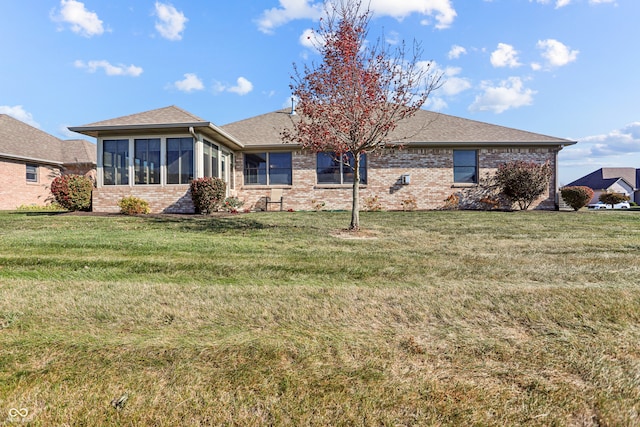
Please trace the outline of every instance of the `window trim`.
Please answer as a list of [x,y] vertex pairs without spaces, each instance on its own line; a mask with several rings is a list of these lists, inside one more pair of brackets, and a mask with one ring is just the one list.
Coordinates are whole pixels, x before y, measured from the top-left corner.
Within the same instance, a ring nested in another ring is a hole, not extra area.
[[[25,178],[27,183],[38,183],[39,181],[39,165],[32,163],[26,163],[25,166],[26,167],[25,172]],[[29,176],[30,174],[36,176],[32,179],[30,179]],[[35,169],[31,172],[28,170],[31,168]]]

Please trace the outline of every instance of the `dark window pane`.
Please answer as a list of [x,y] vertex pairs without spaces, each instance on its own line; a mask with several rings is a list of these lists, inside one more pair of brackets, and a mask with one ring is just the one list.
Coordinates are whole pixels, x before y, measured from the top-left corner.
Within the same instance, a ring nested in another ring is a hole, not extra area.
[[188,184],[193,178],[193,172],[194,168],[193,161],[193,138],[167,138],[167,184]]
[[269,184],[274,185],[292,185],[292,156],[290,152],[285,153],[269,153]]
[[461,183],[478,183],[477,168],[478,170],[477,161],[477,150],[454,150],[453,154],[454,168],[454,182]]
[[267,185],[267,153],[246,153],[244,158],[245,162],[244,167],[245,185]]
[[340,175],[341,169],[340,161],[335,158],[333,153],[317,153],[317,183],[341,183]]
[[37,182],[38,180],[38,165],[28,164],[26,164],[26,181],[31,182]]
[[135,184],[160,184],[160,139],[136,139],[134,144],[135,146],[135,156],[134,160],[135,174]]
[[129,144],[129,140],[105,140],[103,143],[103,185],[128,185]]

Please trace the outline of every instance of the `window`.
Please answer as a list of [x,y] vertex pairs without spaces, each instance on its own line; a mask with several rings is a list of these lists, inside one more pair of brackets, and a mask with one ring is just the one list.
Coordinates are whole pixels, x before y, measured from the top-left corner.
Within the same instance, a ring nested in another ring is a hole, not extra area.
[[128,162],[129,164],[129,142],[127,138],[120,140],[105,140],[103,143],[103,185],[128,185],[129,181]]
[[204,169],[203,173],[204,177],[218,177],[218,147],[210,142],[205,140],[203,142],[203,159]]
[[160,139],[136,139],[134,144],[135,148],[134,166],[135,168],[135,184],[160,184]]
[[[332,152],[317,153],[317,180],[318,184],[346,184],[353,183],[354,177],[354,169],[355,163],[353,155],[350,153],[338,157]],[[360,154],[360,184],[367,184],[367,175],[366,154]]]
[[32,164],[26,164],[26,181],[29,182],[38,182],[38,172],[39,168],[38,165]]
[[188,137],[186,138],[167,138],[167,184],[188,184],[194,177],[193,139]]
[[246,153],[244,159],[244,181],[245,185],[292,185],[292,152],[280,153]]
[[477,150],[453,150],[454,176],[454,183],[477,183],[478,179],[477,168],[478,168],[477,157]]

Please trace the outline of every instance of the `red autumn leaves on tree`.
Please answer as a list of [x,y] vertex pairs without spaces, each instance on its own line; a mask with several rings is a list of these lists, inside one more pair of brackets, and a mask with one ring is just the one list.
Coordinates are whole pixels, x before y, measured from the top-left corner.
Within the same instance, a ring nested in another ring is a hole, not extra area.
[[[362,11],[361,1],[334,0],[327,5],[327,19],[322,19],[314,41],[323,61],[319,64],[305,65],[303,73],[294,66],[291,88],[294,96],[298,101],[293,129],[283,131],[284,142],[296,143],[315,152],[334,152],[337,161],[342,161],[346,167],[353,168],[354,177],[353,181],[351,230],[359,230],[359,191],[361,154],[382,151],[390,141],[387,138],[401,120],[411,116],[422,107],[431,91],[440,86],[440,75],[430,73],[430,64],[418,62],[420,50],[418,45],[414,45],[412,57],[407,59],[404,43],[392,52],[388,46],[379,41],[374,45],[367,44],[367,30],[371,16],[370,10]],[[353,161],[347,161],[347,156],[352,157]]]

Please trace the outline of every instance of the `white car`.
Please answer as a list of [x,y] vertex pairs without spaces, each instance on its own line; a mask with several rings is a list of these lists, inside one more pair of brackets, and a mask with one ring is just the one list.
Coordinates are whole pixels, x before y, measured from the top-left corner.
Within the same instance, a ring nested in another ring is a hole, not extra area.
[[[598,203],[588,205],[588,209],[610,209],[612,208],[610,204],[606,204],[602,202],[598,202]],[[630,207],[630,203],[626,201],[615,204],[612,209],[629,209]]]

